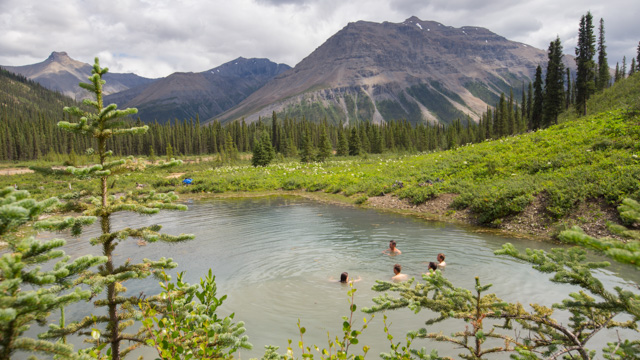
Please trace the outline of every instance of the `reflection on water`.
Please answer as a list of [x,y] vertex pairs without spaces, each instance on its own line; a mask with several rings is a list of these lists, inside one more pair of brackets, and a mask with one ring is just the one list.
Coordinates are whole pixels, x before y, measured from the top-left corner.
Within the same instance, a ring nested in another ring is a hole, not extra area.
[[[297,198],[275,197],[254,199],[198,201],[190,204],[187,212],[164,212],[151,218],[129,214],[115,217],[112,223],[114,230],[123,226],[138,226],[158,223],[163,225],[163,231],[171,234],[194,233],[197,239],[181,244],[152,244],[140,248],[131,240],[118,244],[116,264],[130,258],[134,261],[171,257],[180,264],[178,271],[186,271],[185,280],[195,282],[211,268],[216,276],[219,295],[228,294],[228,299],[221,309],[226,314],[235,313],[235,319],[244,321],[254,350],[241,352],[240,358],[261,357],[267,344],[279,346],[281,351],[286,350],[287,339],[300,340],[296,325],[298,318],[306,329],[305,344],[326,347],[328,330],[335,339],[341,329],[341,316],[348,315],[347,287],[329,279],[337,279],[342,271],[363,278],[357,284],[356,301],[359,308],[372,305],[371,298],[379,295],[370,290],[376,279],[391,279],[393,264],[401,263],[404,273],[419,277],[439,252],[445,253],[447,265],[445,274],[456,286],[472,288],[475,276],[479,276],[482,282],[494,284],[492,291],[505,300],[550,305],[563,299],[574,287],[548,282],[549,277],[514,259],[494,256],[493,252],[506,242],[512,242],[518,247],[551,248],[549,244],[476,233],[449,224],[428,222],[398,215],[317,203]],[[434,314],[424,311],[416,315],[406,309],[387,313],[396,342],[402,340],[406,331],[424,327],[424,321]],[[620,286],[630,289],[640,281],[638,272],[624,265],[599,272],[607,287]],[[382,315],[378,314],[359,342],[371,346],[372,359],[381,351],[388,351],[388,343],[382,329]],[[98,227],[91,227],[81,238],[69,240],[65,250],[72,256],[90,253],[98,254],[98,248],[89,246],[87,239],[98,234]],[[128,283],[130,293],[156,293],[161,290],[154,279]],[[449,345],[420,340],[414,342],[414,346],[439,349],[441,355],[455,356],[460,352]],[[89,304],[68,309],[70,318],[78,318],[94,309]],[[464,326],[457,322],[448,322],[428,330],[449,333]],[[389,256],[381,253],[392,239],[397,241],[401,255]],[[602,345],[614,340],[614,334],[595,339]],[[357,312],[356,323],[360,324],[365,314]],[[139,353],[152,355],[147,348]]]

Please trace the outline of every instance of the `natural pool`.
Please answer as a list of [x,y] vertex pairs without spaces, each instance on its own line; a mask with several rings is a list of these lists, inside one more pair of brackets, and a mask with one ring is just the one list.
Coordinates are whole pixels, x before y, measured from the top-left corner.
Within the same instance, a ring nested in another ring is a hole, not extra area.
[[[116,264],[130,258],[134,261],[149,258],[171,257],[180,264],[177,271],[186,271],[186,279],[194,283],[211,268],[216,276],[219,295],[227,294],[228,298],[221,310],[226,314],[235,312],[235,319],[244,321],[253,350],[240,352],[239,358],[261,357],[265,344],[280,346],[280,352],[285,353],[288,338],[297,346],[299,335],[296,324],[299,318],[306,329],[305,344],[327,347],[327,330],[334,336],[341,334],[342,316],[348,315],[347,287],[335,281],[344,270],[363,279],[357,284],[356,301],[359,308],[372,305],[371,298],[380,294],[370,290],[376,279],[391,279],[393,264],[401,263],[404,273],[419,277],[440,251],[446,254],[447,267],[444,273],[456,286],[472,289],[475,276],[479,276],[482,282],[495,284],[491,290],[506,301],[536,302],[547,305],[561,301],[576,287],[548,282],[550,275],[537,272],[528,265],[511,258],[494,256],[492,252],[508,241],[523,249],[527,247],[549,249],[554,246],[550,244],[476,232],[451,224],[428,222],[410,217],[370,210],[325,204],[294,197],[269,197],[263,198],[190,201],[186,212],[163,212],[150,218],[128,214],[115,217],[112,223],[114,228],[162,223],[164,233],[194,233],[197,239],[181,244],[167,244],[157,243],[139,247],[134,240],[125,241],[117,247]],[[387,313],[395,341],[402,341],[407,330],[419,329],[432,314],[424,311],[416,315],[406,309]],[[620,286],[638,291],[634,284],[640,282],[640,273],[629,266],[614,265],[597,273],[607,287]],[[380,351],[389,351],[389,344],[382,329],[382,314],[378,314],[361,338],[357,350],[366,344],[372,348],[367,358],[376,359]],[[98,248],[89,245],[87,239],[98,234],[98,227],[91,227],[79,238],[69,239],[65,250],[72,256],[90,253],[98,254]],[[449,344],[418,340],[413,343],[416,348],[438,349],[441,355],[457,356],[460,351]],[[127,283],[131,293],[156,293],[161,290],[154,279]],[[449,333],[465,326],[460,322],[450,321],[428,330]],[[392,239],[397,241],[402,254],[392,257],[381,253]],[[591,348],[600,349],[609,341],[615,341],[615,334],[598,335]],[[93,308],[88,305],[80,305],[68,310],[68,317],[77,317]],[[358,311],[355,318],[358,329],[366,315]],[[140,352],[150,359],[155,353],[147,349]]]

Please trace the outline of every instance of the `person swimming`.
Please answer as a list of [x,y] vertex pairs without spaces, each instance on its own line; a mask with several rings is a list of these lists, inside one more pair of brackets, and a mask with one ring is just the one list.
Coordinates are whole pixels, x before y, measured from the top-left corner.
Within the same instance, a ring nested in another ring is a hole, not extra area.
[[445,255],[443,253],[439,253],[437,256],[437,260],[438,262],[437,267],[440,269],[444,269],[446,265],[445,259]]
[[341,283],[352,283],[357,282],[361,280],[361,277],[359,276],[355,279],[350,279],[348,273],[346,272],[342,272],[344,273],[341,273],[339,281]]
[[402,266],[399,264],[395,264],[393,268],[393,271],[395,275],[391,279],[395,282],[400,282],[407,281],[408,279],[408,275],[404,274],[401,273],[402,269]]
[[395,240],[391,240],[389,243],[389,248],[384,250],[383,249],[383,253],[391,255],[397,255],[401,254],[401,252],[396,246],[396,242]]
[[428,266],[427,275],[431,275],[438,269],[438,265],[434,262],[429,262]]

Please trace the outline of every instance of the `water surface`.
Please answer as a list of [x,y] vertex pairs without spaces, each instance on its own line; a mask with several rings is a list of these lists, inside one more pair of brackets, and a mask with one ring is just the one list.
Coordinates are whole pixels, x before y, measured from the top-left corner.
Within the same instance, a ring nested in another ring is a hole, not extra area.
[[[280,346],[281,353],[285,351],[288,338],[297,344],[299,336],[296,324],[299,318],[306,329],[305,344],[326,347],[328,330],[334,337],[341,334],[342,316],[348,315],[347,287],[335,281],[344,270],[363,279],[357,283],[356,302],[359,308],[373,305],[371,298],[380,295],[370,289],[377,279],[390,280],[393,265],[399,262],[410,276],[419,277],[440,251],[446,254],[447,269],[443,273],[458,287],[473,288],[475,276],[479,276],[482,282],[494,284],[492,291],[505,300],[550,305],[560,301],[577,287],[548,282],[549,276],[533,270],[530,266],[512,258],[494,256],[493,252],[508,241],[523,249],[527,247],[549,249],[551,244],[475,232],[455,225],[427,221],[390,213],[319,203],[292,197],[270,197],[250,199],[189,201],[187,212],[164,212],[151,217],[127,214],[114,217],[113,228],[158,224],[163,224],[163,231],[171,234],[194,233],[197,239],[181,244],[150,244],[139,248],[134,240],[123,241],[116,249],[116,264],[130,258],[134,261],[171,257],[180,264],[178,271],[186,271],[185,279],[195,283],[211,268],[216,276],[219,295],[227,294],[228,298],[221,309],[222,314],[235,313],[235,319],[244,321],[254,350],[241,352],[239,358],[261,357],[267,344]],[[387,313],[391,331],[399,342],[407,331],[420,328],[434,314],[424,311],[416,315],[406,309]],[[640,280],[638,272],[631,267],[616,265],[597,273],[607,287],[620,286],[631,290]],[[382,314],[378,314],[362,337],[358,348],[365,344],[372,347],[369,357],[375,359],[380,351],[389,351],[389,344],[382,330]],[[98,254],[98,248],[89,245],[87,239],[98,234],[98,227],[90,227],[82,237],[68,240],[66,251],[73,256],[89,253]],[[161,290],[154,279],[126,283],[131,293],[156,293]],[[414,347],[440,350],[440,355],[456,356],[460,351],[447,344],[417,340]],[[449,321],[428,330],[447,333],[464,328],[463,322]],[[381,252],[395,239],[402,254],[392,257]],[[92,311],[91,305],[80,305],[71,310],[70,317],[79,317],[83,312]],[[615,333],[596,338],[600,349],[608,341],[615,341]],[[358,311],[355,317],[358,326],[366,315]],[[140,353],[151,354],[148,349]]]

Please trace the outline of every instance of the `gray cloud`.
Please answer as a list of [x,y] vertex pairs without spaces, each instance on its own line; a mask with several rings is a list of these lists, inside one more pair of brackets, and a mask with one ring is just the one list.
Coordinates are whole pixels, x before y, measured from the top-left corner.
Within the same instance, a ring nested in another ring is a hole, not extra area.
[[610,65],[621,60],[624,54],[629,59],[634,56],[640,35],[634,15],[640,12],[640,5],[622,0],[612,0],[604,6],[600,0],[563,1],[551,0],[518,1],[498,0],[484,2],[473,0],[329,0],[237,0],[233,2],[186,0],[114,0],[107,2],[76,0],[51,0],[44,2],[33,0],[0,0],[3,11],[0,15],[0,65],[22,65],[42,61],[52,51],[67,51],[72,58],[91,63],[96,54],[114,72],[134,72],[148,77],[165,76],[176,71],[203,71],[238,57],[262,57],[293,66],[348,23],[360,20],[400,22],[413,15],[425,20],[434,20],[450,26],[482,26],[505,37],[544,49],[558,34],[563,42],[565,53],[573,54],[580,16],[590,9],[595,19],[604,18]]

